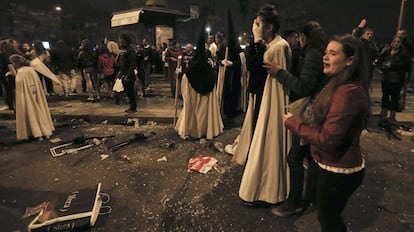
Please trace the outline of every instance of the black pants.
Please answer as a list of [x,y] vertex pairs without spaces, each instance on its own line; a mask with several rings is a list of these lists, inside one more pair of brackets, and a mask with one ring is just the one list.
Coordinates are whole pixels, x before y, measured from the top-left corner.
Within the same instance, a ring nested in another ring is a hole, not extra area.
[[318,172],[317,193],[316,191],[318,218],[322,232],[344,232],[348,230],[341,216],[347,202],[352,194],[362,182],[364,175],[364,170],[350,174],[341,174],[335,173],[319,168]]
[[[5,100],[8,106],[9,110],[14,110],[14,106],[15,90],[15,76],[11,75],[7,75],[9,76],[2,77],[0,78],[1,82],[0,84],[4,86],[5,94]],[[1,85],[0,87],[1,89]]]
[[398,111],[399,105],[400,92],[402,88],[402,84],[398,82],[396,83],[389,83],[391,82],[382,81],[381,85],[382,91],[382,108],[385,109],[389,109],[394,111]]
[[310,152],[310,145],[300,146],[300,137],[294,134],[292,136],[292,144],[287,158],[290,171],[290,191],[287,200],[289,204],[295,208],[301,207],[302,203],[302,198],[305,174],[303,164],[304,159],[306,158],[309,164],[308,169],[306,181],[305,197],[304,201],[308,203],[315,203],[316,185],[316,178],[315,173],[316,164],[311,157]]
[[47,93],[52,94],[56,93],[54,92],[53,81],[47,77],[46,77],[43,75],[38,73],[41,81],[42,85],[44,84],[45,85],[44,88],[46,88]]
[[231,73],[227,73],[226,71],[226,76],[224,80],[223,93],[223,112],[227,117],[228,118],[234,118],[238,113],[239,101],[241,89],[240,76],[234,75]]
[[135,81],[135,77],[127,77],[129,78],[124,78],[123,81],[124,90],[129,100],[130,106],[129,110],[130,109],[135,111],[137,107],[136,100]]

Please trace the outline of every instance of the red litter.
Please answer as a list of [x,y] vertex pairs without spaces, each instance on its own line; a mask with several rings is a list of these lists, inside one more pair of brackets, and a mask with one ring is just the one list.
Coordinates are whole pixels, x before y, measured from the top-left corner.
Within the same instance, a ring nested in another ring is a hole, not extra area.
[[212,157],[195,157],[190,159],[188,164],[188,168],[189,172],[191,170],[199,172],[204,174],[208,172],[217,162],[217,159],[216,159]]

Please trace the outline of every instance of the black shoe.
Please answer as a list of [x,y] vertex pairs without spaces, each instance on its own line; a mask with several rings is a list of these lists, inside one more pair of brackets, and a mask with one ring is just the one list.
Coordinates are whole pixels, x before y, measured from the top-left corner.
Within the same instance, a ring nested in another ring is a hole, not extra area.
[[261,201],[257,201],[251,202],[243,200],[242,199],[242,204],[245,206],[257,208],[267,208],[271,206],[272,204],[267,202]]
[[300,206],[296,208],[292,206],[287,202],[286,202],[281,205],[277,207],[272,208],[271,211],[272,214],[279,217],[290,217],[290,216],[299,214],[303,213],[303,208],[304,207]]
[[127,113],[135,113],[138,111],[135,109],[128,109],[124,111]]

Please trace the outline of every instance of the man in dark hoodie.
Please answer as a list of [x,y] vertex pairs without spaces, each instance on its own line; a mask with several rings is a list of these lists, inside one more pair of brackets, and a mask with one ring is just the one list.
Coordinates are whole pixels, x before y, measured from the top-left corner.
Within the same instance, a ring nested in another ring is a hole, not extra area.
[[51,53],[51,65],[55,68],[57,76],[62,80],[64,91],[66,98],[70,94],[76,93],[76,77],[74,74],[74,68],[75,60],[73,51],[67,46],[63,40],[57,42],[57,47],[51,50],[50,55]]

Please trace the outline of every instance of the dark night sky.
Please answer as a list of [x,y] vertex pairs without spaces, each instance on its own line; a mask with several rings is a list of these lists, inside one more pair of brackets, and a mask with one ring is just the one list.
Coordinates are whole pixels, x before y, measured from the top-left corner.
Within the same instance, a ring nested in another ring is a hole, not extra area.
[[[321,13],[313,20],[318,20],[330,34],[337,34],[349,32],[357,25],[362,18],[367,18],[368,22],[368,26],[374,28],[376,37],[386,38],[390,37],[395,33],[398,22],[401,0],[356,0],[338,1],[326,0],[317,5],[314,10]],[[50,9],[52,10],[54,5],[60,4],[65,11],[72,12],[79,14],[94,14],[98,12],[105,15],[110,19],[112,13],[117,11],[126,10],[132,8],[128,4],[128,0],[14,0],[13,3],[21,3],[25,5],[29,8],[41,9],[45,10]],[[240,9],[239,0],[216,1],[215,8],[215,12],[225,20],[227,9],[231,9],[237,31],[249,30],[251,19],[243,18],[240,13]],[[189,5],[194,5],[203,6],[215,1],[203,0],[167,0],[169,7],[175,9],[185,12],[189,12]],[[405,25],[409,32],[414,31],[414,2],[407,3]],[[305,2],[304,0],[280,0],[281,3],[298,4]],[[138,6],[144,6],[145,0],[132,1],[136,2]],[[280,11],[284,10],[281,7]]]

